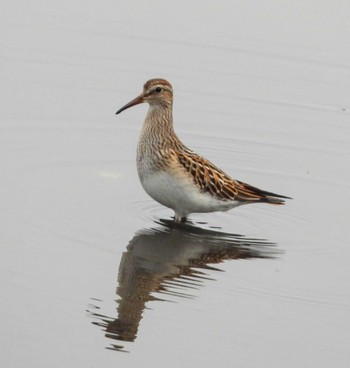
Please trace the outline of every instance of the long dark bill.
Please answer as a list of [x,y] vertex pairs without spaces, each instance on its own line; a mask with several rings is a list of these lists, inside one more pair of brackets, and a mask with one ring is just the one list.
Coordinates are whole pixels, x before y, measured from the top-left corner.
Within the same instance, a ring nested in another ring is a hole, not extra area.
[[127,109],[131,107],[144,102],[143,99],[142,95],[140,95],[128,103],[116,112],[116,114],[118,114]]

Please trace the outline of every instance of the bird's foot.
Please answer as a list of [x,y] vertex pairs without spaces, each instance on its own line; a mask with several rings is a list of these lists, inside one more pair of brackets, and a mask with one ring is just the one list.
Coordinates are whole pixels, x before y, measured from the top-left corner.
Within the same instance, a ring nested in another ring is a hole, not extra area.
[[185,216],[179,216],[175,215],[174,219],[176,223],[186,223],[187,219],[187,217]]

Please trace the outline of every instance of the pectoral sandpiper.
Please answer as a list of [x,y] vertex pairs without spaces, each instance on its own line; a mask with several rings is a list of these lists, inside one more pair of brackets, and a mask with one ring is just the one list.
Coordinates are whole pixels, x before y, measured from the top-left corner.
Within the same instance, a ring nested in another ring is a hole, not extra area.
[[209,161],[192,151],[183,144],[174,131],[172,114],[173,100],[173,90],[171,84],[163,79],[151,79],[145,83],[141,94],[117,111],[117,114],[135,105],[146,102],[150,105],[140,136],[137,149],[137,169],[140,180],[145,191],[156,201],[174,210],[176,222],[185,222],[188,215],[192,213],[202,213],[229,210],[240,205],[265,202],[270,204],[281,205],[288,197],[262,190],[240,181],[233,179]]

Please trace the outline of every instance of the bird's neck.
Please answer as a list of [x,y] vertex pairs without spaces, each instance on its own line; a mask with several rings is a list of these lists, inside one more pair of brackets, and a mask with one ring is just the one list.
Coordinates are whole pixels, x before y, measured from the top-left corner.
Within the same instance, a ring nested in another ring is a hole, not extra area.
[[140,138],[140,143],[151,145],[156,145],[162,147],[169,146],[174,139],[177,139],[173,126],[172,104],[162,105],[150,105],[143,127]]

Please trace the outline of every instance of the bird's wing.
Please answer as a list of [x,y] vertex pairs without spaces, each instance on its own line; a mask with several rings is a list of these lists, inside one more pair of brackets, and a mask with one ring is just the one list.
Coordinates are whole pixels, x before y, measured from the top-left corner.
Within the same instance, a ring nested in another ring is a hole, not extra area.
[[186,149],[187,150],[175,151],[173,152],[172,156],[175,156],[187,173],[191,175],[195,184],[199,187],[200,191],[205,193],[209,193],[222,200],[236,200],[249,203],[250,202],[267,202],[277,204],[282,204],[285,202],[281,198],[289,198],[273,193],[264,191],[243,182],[235,180],[230,177],[209,161],[190,150]]

